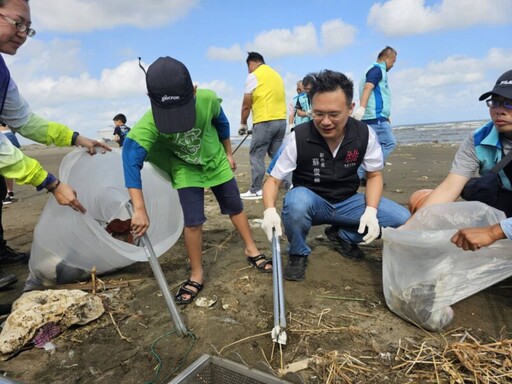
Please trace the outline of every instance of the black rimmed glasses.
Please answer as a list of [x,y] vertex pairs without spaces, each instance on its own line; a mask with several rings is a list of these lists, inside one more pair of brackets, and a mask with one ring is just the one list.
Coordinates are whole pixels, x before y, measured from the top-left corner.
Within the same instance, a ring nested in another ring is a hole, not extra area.
[[342,119],[343,115],[343,113],[337,112],[332,112],[328,113],[313,111],[312,115],[313,119],[320,121],[322,121],[327,117],[330,121],[335,122],[336,122]]
[[4,15],[0,14],[1,17],[7,22],[15,26],[15,27],[18,32],[24,32],[28,35],[26,36],[32,37],[36,35],[36,31],[25,24],[20,22],[17,22],[9,17]]
[[501,106],[505,107],[504,108],[512,110],[512,100],[501,100],[493,99],[490,99],[486,100],[486,103],[489,108],[497,108]]

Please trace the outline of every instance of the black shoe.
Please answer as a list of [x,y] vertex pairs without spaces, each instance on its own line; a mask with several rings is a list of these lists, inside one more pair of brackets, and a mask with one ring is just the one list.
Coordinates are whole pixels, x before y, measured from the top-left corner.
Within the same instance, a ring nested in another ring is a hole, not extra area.
[[305,269],[307,264],[307,260],[308,256],[293,255],[289,255],[289,259],[287,264],[284,270],[284,279],[292,281],[300,281],[304,280],[305,276]]
[[341,255],[347,258],[355,260],[362,260],[365,256],[364,252],[355,244],[350,243],[344,240],[340,237],[338,233],[339,227],[334,226],[330,226],[325,228],[324,232],[326,236],[329,240],[338,244],[335,248]]
[[16,251],[9,247],[10,246],[5,245],[1,250],[0,248],[0,264],[8,264],[23,263],[27,263],[29,259],[30,255],[30,254],[25,253]]
[[12,309],[12,303],[7,303],[9,304],[0,304],[0,315],[5,315],[10,313]]
[[17,279],[15,275],[6,273],[0,270],[0,289],[4,288],[8,286],[17,282]]

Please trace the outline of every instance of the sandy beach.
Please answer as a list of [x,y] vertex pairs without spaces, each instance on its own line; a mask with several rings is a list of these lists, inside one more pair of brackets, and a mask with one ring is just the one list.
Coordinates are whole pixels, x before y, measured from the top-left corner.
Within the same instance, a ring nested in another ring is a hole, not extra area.
[[[392,367],[402,362],[388,356],[397,356],[403,343],[419,345],[425,342],[442,348],[466,333],[485,341],[512,337],[512,288],[510,278],[454,305],[455,317],[453,322],[442,334],[423,330],[400,319],[387,308],[382,291],[382,241],[378,240],[365,248],[366,260],[356,262],[342,258],[324,238],[323,227],[314,227],[308,239],[312,250],[304,282],[285,282],[286,309],[288,314],[288,342],[281,353],[274,351],[269,332],[273,327],[272,286],[271,275],[259,273],[247,265],[243,253],[243,243],[226,217],[221,216],[213,195],[208,193],[206,213],[208,220],[204,228],[203,261],[206,274],[205,287],[200,296],[217,300],[211,307],[203,308],[193,304],[180,308],[185,323],[197,338],[185,363],[180,365],[189,347],[190,338],[181,338],[174,334],[166,335],[174,327],[148,263],[137,263],[113,274],[102,277],[103,281],[122,280],[129,283],[111,292],[115,299],[101,318],[85,326],[67,330],[53,341],[57,348],[52,352],[30,348],[0,363],[0,371],[24,383],[166,383],[204,353],[236,360],[275,373],[280,366],[337,351],[338,355],[350,356],[360,362],[343,372],[354,382],[419,382],[416,369],[406,372]],[[385,196],[405,206],[412,191],[436,186],[448,173],[457,146],[445,144],[398,146],[389,159],[384,172]],[[9,245],[17,250],[30,251],[34,227],[49,195],[30,186],[15,186],[16,202],[3,208],[5,237]],[[174,287],[189,276],[182,238],[159,259],[169,285]],[[29,146],[24,149],[27,154],[38,159],[48,171],[57,173],[61,159],[70,149]],[[1,304],[21,296],[28,269],[26,265],[1,266],[7,272],[15,274],[20,281],[10,289],[0,292]],[[247,148],[241,147],[235,155],[238,165],[236,175],[241,192],[248,190],[250,175]],[[316,367],[285,376],[291,382],[323,383],[326,370]],[[251,224],[263,217],[262,201],[245,201],[245,210]],[[271,247],[262,230],[255,225],[253,234],[258,247],[267,255],[271,255]],[[154,370],[158,362],[151,350],[154,340],[165,335],[155,346],[162,363],[159,371]],[[331,300],[327,296],[352,298],[345,300]]]

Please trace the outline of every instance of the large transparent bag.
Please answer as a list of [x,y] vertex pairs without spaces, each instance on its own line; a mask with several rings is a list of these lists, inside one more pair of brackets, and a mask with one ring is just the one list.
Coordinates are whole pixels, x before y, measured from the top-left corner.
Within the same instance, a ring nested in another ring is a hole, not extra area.
[[[65,156],[61,164],[59,172],[61,180],[71,185],[77,192],[78,197],[87,212],[83,214],[76,212],[69,207],[59,205],[52,195],[45,206],[35,229],[29,265],[30,273],[25,289],[30,289],[36,286],[70,282],[87,278],[93,266],[99,274],[109,272],[139,261],[148,261],[143,248],[112,237],[105,229],[108,223],[116,219],[123,220],[131,219],[125,205],[130,199],[124,181],[121,152],[115,149],[110,152],[90,156],[84,149],[77,149]],[[183,228],[183,216],[177,193],[172,187],[166,174],[146,162],[141,172],[146,208],[151,221],[148,234],[157,257],[161,255],[171,248],[180,236]]]
[[384,241],[383,258],[383,288],[387,305],[395,313],[406,320],[429,330],[438,331],[450,323],[454,315],[450,305],[478,292],[512,275],[512,240],[500,240],[488,247],[484,247],[477,251],[465,251],[455,246],[450,240],[457,230],[462,228],[488,226],[505,219],[504,213],[480,202],[455,202],[426,207],[417,212],[408,223],[398,229],[388,228],[383,229],[382,237]]

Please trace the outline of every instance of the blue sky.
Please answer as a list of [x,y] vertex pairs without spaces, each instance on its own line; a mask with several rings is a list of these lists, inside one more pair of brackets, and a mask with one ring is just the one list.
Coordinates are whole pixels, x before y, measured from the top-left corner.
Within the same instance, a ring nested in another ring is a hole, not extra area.
[[4,56],[23,95],[37,113],[51,120],[61,122],[90,137],[97,137],[97,131],[112,126],[112,117],[118,113],[126,113],[129,125],[133,125],[149,107],[143,73],[138,66],[139,55],[146,67],[160,56],[171,56],[185,63],[198,86],[213,89],[223,100],[223,107],[230,121],[232,134],[238,130],[243,89],[247,73],[245,61],[247,50],[259,51],[268,63],[284,78],[288,101],[295,93],[295,82],[309,72],[328,69],[344,72],[358,84],[360,77],[384,46],[389,45],[398,50],[398,60],[388,76],[393,96],[392,121],[393,125],[486,119],[489,111],[477,97],[491,89],[498,75],[512,68],[512,0],[310,0],[279,1],[209,0],[31,0],[33,26],[38,34],[24,44],[15,56]]

